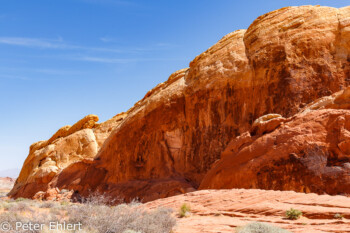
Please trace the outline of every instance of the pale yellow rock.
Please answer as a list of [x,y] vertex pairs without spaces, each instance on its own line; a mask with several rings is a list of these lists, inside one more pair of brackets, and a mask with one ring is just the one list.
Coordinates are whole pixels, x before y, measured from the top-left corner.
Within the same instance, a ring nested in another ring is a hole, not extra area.
[[326,109],[331,109],[329,108],[336,109],[350,109],[350,87],[345,88],[345,89],[328,96],[323,97],[317,100],[312,102],[306,106],[302,109],[300,114],[305,114],[311,111],[315,110]]
[[255,120],[252,126],[253,127],[257,126],[257,125],[262,123],[265,122],[266,122],[272,119],[278,118],[282,118],[283,117],[279,114],[266,114],[268,115],[264,115]]

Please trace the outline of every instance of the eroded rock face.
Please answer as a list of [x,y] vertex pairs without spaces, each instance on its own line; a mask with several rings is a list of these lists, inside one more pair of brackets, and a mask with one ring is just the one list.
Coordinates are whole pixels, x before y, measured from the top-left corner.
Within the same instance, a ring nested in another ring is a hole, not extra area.
[[343,110],[325,109],[311,111],[306,114],[299,114],[286,120],[287,121],[272,132],[264,135],[248,136],[249,141],[238,149],[226,152],[222,159],[208,172],[201,184],[200,189],[206,189],[211,188],[215,189],[226,188],[254,188],[280,190],[292,190],[309,193],[309,192],[335,194],[350,194],[350,172],[349,168],[350,162],[349,146],[350,126],[350,110]]
[[[104,192],[114,195],[122,189],[126,199],[135,194],[142,198],[151,195],[145,190],[154,190],[151,198],[162,197],[198,188],[207,172],[221,157],[223,151],[231,152],[227,150],[228,144],[238,136],[250,130],[255,119],[270,113],[278,114],[282,116],[271,120],[275,125],[259,123],[255,135],[271,132],[284,123],[285,118],[291,117],[313,100],[333,93],[349,85],[350,16],[350,7],[341,9],[313,6],[287,7],[261,16],[246,30],[239,30],[225,36],[217,43],[192,61],[189,68],[178,71],[171,75],[167,81],[157,86],[131,108],[106,140],[109,133],[93,128],[99,152],[93,161],[82,160],[71,164],[51,177],[54,172],[51,168],[44,171],[49,180],[41,181],[43,185],[35,189],[39,191],[45,190],[47,186],[74,190],[81,195],[88,195],[88,190]],[[11,195],[33,195],[25,189],[29,177],[35,175],[31,163],[26,163],[23,169],[27,171]],[[233,151],[241,151],[239,147],[256,140],[247,135],[239,140],[240,146],[231,143]],[[105,136],[98,140],[100,134]]]
[[49,140],[37,142],[31,145],[29,154],[17,179],[14,187],[10,193],[11,196],[16,197],[20,196],[25,197],[33,197],[38,191],[45,191],[50,188],[50,183],[53,178],[66,168],[75,163],[86,160],[92,160],[96,155],[101,145],[109,135],[114,128],[118,125],[123,118],[125,114],[122,113],[101,124],[97,124],[98,118],[96,115],[89,115],[85,117],[72,126],[65,126],[58,130]]

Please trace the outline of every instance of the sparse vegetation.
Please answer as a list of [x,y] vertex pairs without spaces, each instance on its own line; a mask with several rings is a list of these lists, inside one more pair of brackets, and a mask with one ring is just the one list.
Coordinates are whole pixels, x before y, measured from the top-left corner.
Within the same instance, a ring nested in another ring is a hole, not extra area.
[[338,213],[337,212],[334,216],[335,219],[339,219],[340,220],[344,218],[344,216],[342,214]]
[[[89,198],[84,199],[83,203],[59,202],[40,202],[29,200],[23,200],[19,201],[15,200],[4,201],[0,202],[0,222],[9,222],[14,230],[15,227],[16,222],[26,223],[30,222],[42,224],[46,227],[50,225],[50,222],[69,223],[75,224],[80,222],[82,226],[82,232],[97,233],[101,232],[118,233],[170,233],[176,222],[171,209],[161,208],[150,210],[146,209],[136,202],[128,204],[122,204],[114,206],[110,206],[106,204],[111,200],[100,195],[95,195]],[[52,232],[45,228],[43,230],[30,232]],[[28,231],[13,230],[8,232],[26,232]],[[75,232],[73,231],[65,231],[68,232]]]
[[24,202],[18,202],[20,203],[13,204],[8,207],[7,210],[11,212],[28,212],[28,211],[32,212],[33,210],[28,203]]
[[43,201],[45,202],[41,203],[40,208],[53,208],[57,206],[57,203],[52,201]]
[[19,202],[26,201],[30,201],[30,199],[24,198],[18,198],[14,201]]
[[180,207],[179,214],[179,215],[182,219],[182,217],[185,217],[189,215],[191,211],[191,208],[189,204],[185,203]]
[[9,191],[4,191],[0,190],[0,198],[6,197],[8,192]]
[[241,227],[237,227],[236,229],[236,233],[292,233],[288,231],[281,228],[264,223],[257,222],[253,222]]
[[62,205],[60,206],[67,206],[71,203],[67,201],[63,201],[59,203]]
[[291,208],[291,209],[286,211],[286,214],[285,214],[288,219],[295,220],[299,219],[302,215],[302,212],[299,210]]

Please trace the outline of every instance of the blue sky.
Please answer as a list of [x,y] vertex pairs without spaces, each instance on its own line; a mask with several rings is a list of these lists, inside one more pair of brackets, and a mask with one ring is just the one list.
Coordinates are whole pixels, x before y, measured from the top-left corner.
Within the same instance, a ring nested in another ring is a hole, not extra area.
[[1,124],[0,143],[0,170],[20,168],[28,153],[30,144],[37,141],[47,139],[62,126],[72,124],[88,114],[97,114],[102,122],[122,111],[126,111],[150,89],[159,83],[165,81],[172,72],[187,66],[194,57],[204,51],[228,33],[238,29],[247,28],[254,19],[262,14],[285,6],[298,5],[324,5],[336,7],[346,6],[349,2],[340,0],[334,1],[279,1],[189,0],[68,0],[21,0],[9,0],[0,2],[0,120]]

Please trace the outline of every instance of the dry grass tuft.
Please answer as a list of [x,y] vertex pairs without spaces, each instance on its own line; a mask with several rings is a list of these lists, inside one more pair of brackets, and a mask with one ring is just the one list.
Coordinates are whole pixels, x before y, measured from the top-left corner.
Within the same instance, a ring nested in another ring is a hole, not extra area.
[[236,230],[237,233],[291,233],[291,232],[265,223],[255,222],[253,222],[241,227],[237,227]]

